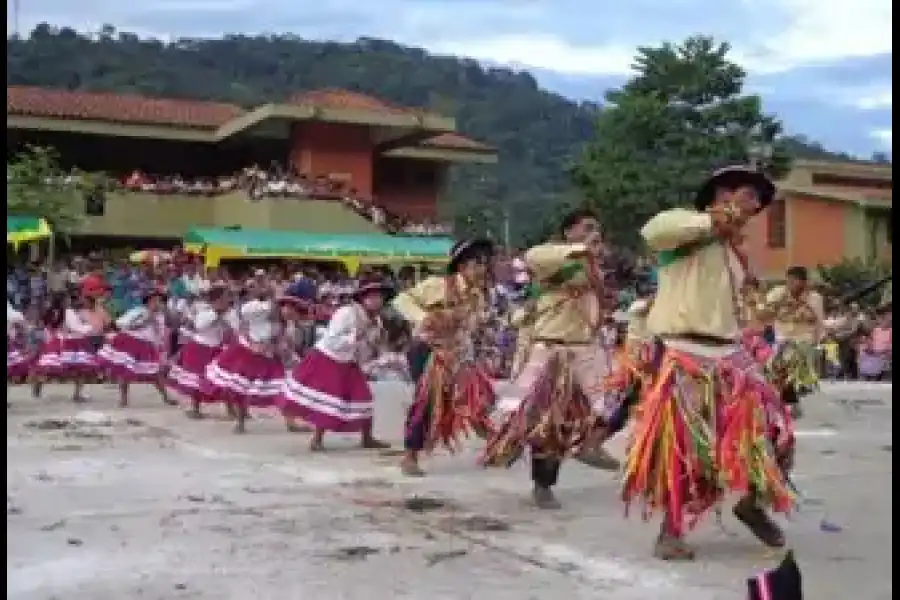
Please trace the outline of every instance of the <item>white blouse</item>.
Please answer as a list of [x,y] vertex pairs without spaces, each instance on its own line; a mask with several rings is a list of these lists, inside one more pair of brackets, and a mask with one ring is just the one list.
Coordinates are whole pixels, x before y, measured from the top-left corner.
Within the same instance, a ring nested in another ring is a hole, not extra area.
[[79,312],[71,308],[67,308],[64,314],[64,318],[62,330],[66,334],[73,337],[83,337],[91,335],[95,333],[95,328],[82,317]]
[[24,315],[13,307],[8,300],[7,307],[7,332],[8,338],[15,335],[17,328],[23,326],[25,323]]
[[357,303],[340,307],[333,315],[323,335],[316,344],[315,348],[335,361],[343,363],[358,361],[368,342],[370,331],[377,328],[365,314],[362,308]]
[[192,320],[194,330],[190,337],[196,342],[203,345],[211,347],[215,347],[219,346],[223,343],[228,325],[222,317],[208,305],[203,305],[193,317]]
[[254,344],[266,344],[272,342],[277,335],[278,329],[272,318],[273,314],[273,304],[268,301],[253,300],[246,303],[241,307],[240,316],[243,323],[242,331],[248,341]]
[[156,344],[160,344],[163,339],[165,324],[165,316],[161,313],[153,313],[145,307],[141,306],[130,309],[124,314],[116,320],[116,325],[119,330],[127,333],[132,337]]

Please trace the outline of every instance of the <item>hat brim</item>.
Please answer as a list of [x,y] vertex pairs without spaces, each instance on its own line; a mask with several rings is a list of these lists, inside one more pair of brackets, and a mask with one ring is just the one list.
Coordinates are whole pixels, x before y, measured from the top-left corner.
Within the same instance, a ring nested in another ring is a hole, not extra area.
[[306,307],[311,303],[307,300],[306,300],[292,296],[280,296],[275,299],[276,304],[280,304],[289,305],[297,307]]
[[150,292],[143,294],[142,298],[145,303],[151,298],[156,297],[166,300],[168,296],[167,292],[160,290],[155,290]]
[[394,294],[394,287],[387,283],[369,283],[362,285],[351,294],[351,298],[358,299],[370,294],[379,293],[387,300]]
[[448,273],[454,273],[458,271],[460,264],[477,256],[493,256],[495,247],[493,242],[485,238],[475,238],[477,239],[468,240],[457,245],[450,254],[448,265]]
[[695,208],[699,211],[704,211],[714,202],[716,190],[721,187],[732,189],[748,186],[755,188],[760,204],[760,212],[769,206],[775,197],[777,189],[774,183],[764,172],[748,167],[738,166],[724,168],[717,171],[704,183],[695,197]]

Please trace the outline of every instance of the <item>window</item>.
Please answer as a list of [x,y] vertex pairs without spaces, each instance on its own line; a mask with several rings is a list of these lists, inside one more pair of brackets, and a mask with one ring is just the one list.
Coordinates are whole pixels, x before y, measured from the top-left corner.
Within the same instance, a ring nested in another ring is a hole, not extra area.
[[892,190],[892,180],[888,179],[881,179],[870,177],[853,177],[829,174],[827,173],[812,173],[812,185],[825,185],[856,188],[862,188],[876,190]]
[[772,249],[782,249],[786,247],[787,229],[787,210],[786,203],[784,198],[777,198],[772,203],[767,212],[767,246]]
[[85,208],[85,215],[92,217],[101,217],[105,215],[105,191],[99,188],[84,192]]

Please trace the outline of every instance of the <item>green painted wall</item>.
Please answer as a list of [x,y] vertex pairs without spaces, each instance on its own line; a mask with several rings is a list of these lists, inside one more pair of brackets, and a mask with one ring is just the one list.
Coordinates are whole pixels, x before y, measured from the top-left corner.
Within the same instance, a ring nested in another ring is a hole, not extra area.
[[104,215],[100,217],[87,217],[84,224],[76,234],[145,237],[181,237],[188,229],[196,227],[222,228],[236,226],[251,229],[291,230],[320,233],[378,233],[379,228],[337,201],[303,200],[285,198],[251,201],[245,193],[235,193],[214,198],[192,196],[113,193],[107,195]]
[[847,258],[871,262],[887,260],[890,256],[890,247],[888,243],[888,233],[891,226],[889,210],[848,204],[846,209],[845,230],[845,254]]

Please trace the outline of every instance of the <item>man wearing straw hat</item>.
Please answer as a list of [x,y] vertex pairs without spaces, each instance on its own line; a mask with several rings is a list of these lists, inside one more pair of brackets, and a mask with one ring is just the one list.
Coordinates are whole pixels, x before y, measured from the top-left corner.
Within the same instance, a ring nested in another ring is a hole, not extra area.
[[525,261],[533,277],[528,308],[514,318],[519,328],[517,360],[513,370],[512,393],[501,400],[494,416],[499,425],[489,440],[483,459],[486,465],[509,466],[521,456],[526,446],[530,446],[534,502],[540,509],[560,508],[551,488],[556,484],[562,458],[572,454],[594,467],[615,471],[619,464],[600,447],[608,434],[604,421],[616,412],[614,394],[607,393],[605,377],[611,373],[611,353],[602,344],[599,335],[607,304],[603,273],[600,268],[602,245],[599,222],[590,211],[580,210],[569,214],[561,223],[564,241],[539,245],[526,252]]
[[653,554],[663,560],[691,560],[695,552],[683,541],[687,529],[721,502],[726,491],[744,495],[732,511],[763,543],[773,548],[785,545],[784,534],[762,508],[767,505],[780,512],[790,510],[796,502],[780,467],[793,448],[790,421],[777,392],[766,380],[758,364],[741,343],[741,291],[750,271],[737,243],[747,222],[771,203],[777,189],[765,174],[745,167],[731,167],[715,172],[697,192],[694,209],[671,209],[654,216],[641,230],[641,235],[656,254],[658,269],[658,289],[646,323],[648,333],[661,339],[663,346],[651,385],[644,386],[634,416],[634,427],[624,475],[623,500],[643,503],[645,516],[657,510],[663,513],[663,523]]
[[792,266],[787,271],[786,285],[774,287],[765,297],[765,310],[773,319],[777,350],[772,362],[774,375],[781,390],[783,401],[790,407],[795,418],[801,415],[800,398],[814,388],[818,381],[816,346],[821,340],[825,331],[824,301],[820,293],[809,287],[809,277],[807,269],[801,266]]
[[458,446],[460,437],[474,431],[480,435],[484,434],[487,426],[487,415],[494,402],[493,386],[486,371],[476,360],[473,339],[477,330],[484,325],[488,314],[487,286],[489,282],[494,251],[493,243],[486,239],[470,239],[458,242],[451,248],[447,274],[429,277],[413,287],[400,293],[394,300],[393,305],[397,312],[413,326],[415,340],[409,352],[410,373],[416,383],[415,398],[407,416],[404,457],[401,466],[403,473],[413,477],[425,475],[419,464],[419,454],[442,444],[454,451]]

